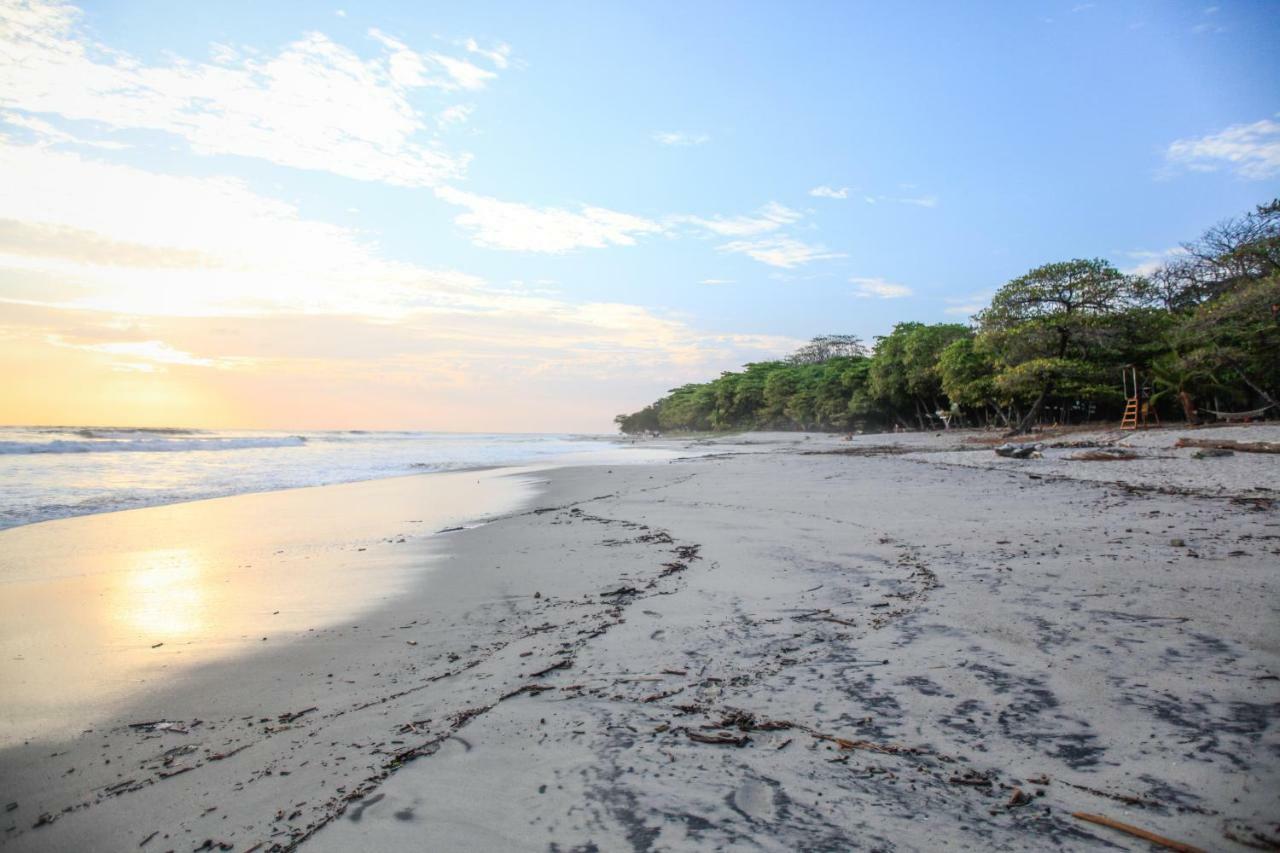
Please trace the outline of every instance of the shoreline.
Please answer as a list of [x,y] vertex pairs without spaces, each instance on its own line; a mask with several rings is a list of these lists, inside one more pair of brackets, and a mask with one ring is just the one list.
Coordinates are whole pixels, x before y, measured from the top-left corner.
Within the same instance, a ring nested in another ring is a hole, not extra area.
[[[1230,503],[1257,490],[1199,498],[1124,490],[1109,481],[1025,475],[1066,463],[1056,459],[968,466],[945,462],[954,433],[943,438],[865,435],[851,443],[794,433],[719,444],[727,451],[658,465],[553,468],[533,504],[431,541],[432,577],[351,624],[333,626],[248,658],[209,665],[88,735],[0,751],[5,789],[0,846],[13,849],[122,849],[157,833],[146,849],[193,849],[209,838],[237,849],[400,849],[565,849],[590,843],[644,849],[752,845],[769,849],[834,849],[854,843],[918,849],[966,839],[976,847],[1132,845],[1123,835],[1071,819],[1071,810],[1097,812],[1212,849],[1240,849],[1231,838],[1269,832],[1280,775],[1278,580],[1264,568],[1279,550],[1276,510]],[[1273,483],[1273,456],[1248,463]]]

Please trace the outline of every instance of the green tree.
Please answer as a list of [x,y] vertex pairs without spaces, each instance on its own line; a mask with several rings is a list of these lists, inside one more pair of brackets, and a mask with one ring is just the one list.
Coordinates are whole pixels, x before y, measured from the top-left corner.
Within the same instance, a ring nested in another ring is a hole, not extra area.
[[1121,324],[1116,321],[1123,313],[1143,306],[1148,300],[1148,284],[1141,278],[1123,274],[1105,260],[1075,260],[1038,267],[1004,285],[994,296],[991,305],[977,316],[984,342],[993,354],[998,371],[994,381],[1000,393],[1030,402],[1030,408],[1012,432],[1027,432],[1047,400],[1052,394],[1090,395],[1104,388],[1105,378],[1119,366],[1104,355],[1115,348]]

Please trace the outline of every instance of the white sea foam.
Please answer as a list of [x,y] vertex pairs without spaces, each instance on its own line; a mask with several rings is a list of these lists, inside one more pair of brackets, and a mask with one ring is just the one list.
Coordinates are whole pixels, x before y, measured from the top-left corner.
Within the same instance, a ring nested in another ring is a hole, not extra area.
[[396,432],[350,431],[283,432],[65,426],[61,427],[0,427],[0,529],[57,518],[252,492],[356,481],[417,473],[533,463],[619,447],[619,442],[594,436],[568,435],[456,434],[403,431]]

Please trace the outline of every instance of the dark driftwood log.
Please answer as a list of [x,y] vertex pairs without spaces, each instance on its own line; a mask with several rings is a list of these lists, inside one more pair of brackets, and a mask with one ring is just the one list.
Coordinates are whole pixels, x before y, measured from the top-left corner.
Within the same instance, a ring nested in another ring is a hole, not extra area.
[[1226,450],[1253,453],[1280,453],[1280,443],[1258,442],[1244,442],[1233,440],[1220,440],[1181,438],[1176,442],[1175,447],[1191,447]]

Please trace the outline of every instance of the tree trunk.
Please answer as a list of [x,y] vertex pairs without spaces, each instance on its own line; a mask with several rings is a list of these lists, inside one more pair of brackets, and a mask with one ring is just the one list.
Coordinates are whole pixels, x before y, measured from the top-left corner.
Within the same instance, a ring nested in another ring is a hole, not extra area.
[[1178,397],[1184,411],[1184,415],[1188,424],[1193,425],[1198,425],[1200,421],[1192,396],[1189,392],[1183,390],[1178,392]]
[[988,405],[995,410],[1003,422],[1006,428],[1011,428],[1010,420],[1007,414],[1000,406],[989,401]]
[[1006,433],[1006,437],[1011,437],[1028,433],[1035,420],[1038,415],[1049,392],[1046,388],[1040,394],[1033,404],[1031,408],[1014,429]]

